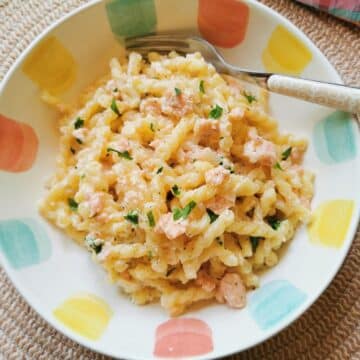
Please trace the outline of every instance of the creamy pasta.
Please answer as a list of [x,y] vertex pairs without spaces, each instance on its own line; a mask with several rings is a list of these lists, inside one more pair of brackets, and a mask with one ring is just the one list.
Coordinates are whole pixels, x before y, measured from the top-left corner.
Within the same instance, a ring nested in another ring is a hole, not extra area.
[[[302,158],[307,146],[306,140],[278,132],[277,122],[267,113],[266,92],[250,93],[239,80],[219,73],[197,53],[180,56],[173,52],[166,56],[149,52],[146,62],[138,53],[131,53],[123,62],[113,58],[110,63],[111,72],[90,91],[82,104],[61,118],[59,125],[61,136],[56,172],[49,181],[46,195],[40,203],[40,213],[89,250],[95,260],[105,268],[111,280],[137,304],[159,302],[173,316],[181,314],[194,302],[212,299],[238,309],[246,305],[246,291],[259,286],[258,271],[278,263],[278,250],[293,237],[297,227],[308,220],[313,189],[313,175],[301,167]],[[47,101],[55,101],[48,95]]]

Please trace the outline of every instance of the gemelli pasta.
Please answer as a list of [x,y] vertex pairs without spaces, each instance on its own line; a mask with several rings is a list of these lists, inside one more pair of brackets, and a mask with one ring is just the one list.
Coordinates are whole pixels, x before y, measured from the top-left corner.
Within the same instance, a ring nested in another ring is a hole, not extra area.
[[[308,220],[313,189],[313,175],[301,167],[302,158],[307,146],[306,140],[280,133],[276,121],[268,114],[266,91],[249,92],[238,79],[220,74],[197,53],[180,56],[174,52],[166,56],[150,52],[146,60],[135,52],[122,61],[113,58],[110,63],[111,73],[88,92],[82,104],[73,109],[57,104],[66,113],[60,120],[60,149],[55,173],[47,185],[47,191],[39,206],[41,214],[90,251],[95,261],[104,267],[113,283],[119,286],[137,304],[159,302],[173,316],[179,315],[195,302],[212,299],[239,309],[246,305],[246,291],[259,286],[258,271],[278,264],[278,249],[292,238],[297,227]],[[57,101],[47,94],[44,99],[53,104]]]

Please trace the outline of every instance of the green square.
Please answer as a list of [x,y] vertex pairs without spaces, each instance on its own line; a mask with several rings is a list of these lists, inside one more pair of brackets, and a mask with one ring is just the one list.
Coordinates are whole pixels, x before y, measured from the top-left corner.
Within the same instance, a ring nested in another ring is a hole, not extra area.
[[106,4],[106,9],[108,18],[112,31],[117,37],[124,38],[145,35],[155,31],[157,22],[155,5],[153,0],[112,0]]

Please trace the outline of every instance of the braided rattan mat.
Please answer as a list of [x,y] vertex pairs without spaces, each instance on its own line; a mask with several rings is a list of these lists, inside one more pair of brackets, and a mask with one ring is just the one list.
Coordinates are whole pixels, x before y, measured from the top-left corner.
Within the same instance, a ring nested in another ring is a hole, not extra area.
[[[283,332],[264,343],[239,355],[227,358],[230,360],[251,359],[360,359],[360,235],[359,231],[348,256],[341,270],[330,286],[315,304],[297,321]],[[0,269],[0,359],[47,359],[108,359],[86,349],[66,338],[48,325],[28,306],[9,281],[4,271]],[[340,73],[346,83],[360,86],[360,29],[324,14],[297,4],[289,0],[261,0],[267,5],[273,8],[288,18],[307,34],[324,53]],[[87,0],[0,0],[0,79],[33,38],[51,23]]]

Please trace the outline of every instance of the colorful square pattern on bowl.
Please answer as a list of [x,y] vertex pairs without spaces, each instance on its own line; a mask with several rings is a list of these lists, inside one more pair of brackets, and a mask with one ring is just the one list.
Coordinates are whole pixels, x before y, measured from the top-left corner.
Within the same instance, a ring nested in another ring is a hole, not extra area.
[[45,231],[39,223],[32,219],[12,219],[10,220],[4,220],[0,221],[0,248],[11,266],[16,269],[27,267],[33,265],[38,264],[49,259],[51,255],[51,243]]
[[157,24],[154,0],[109,0],[106,5],[106,9],[110,25],[113,32],[120,39],[129,37],[138,36],[154,32]]

